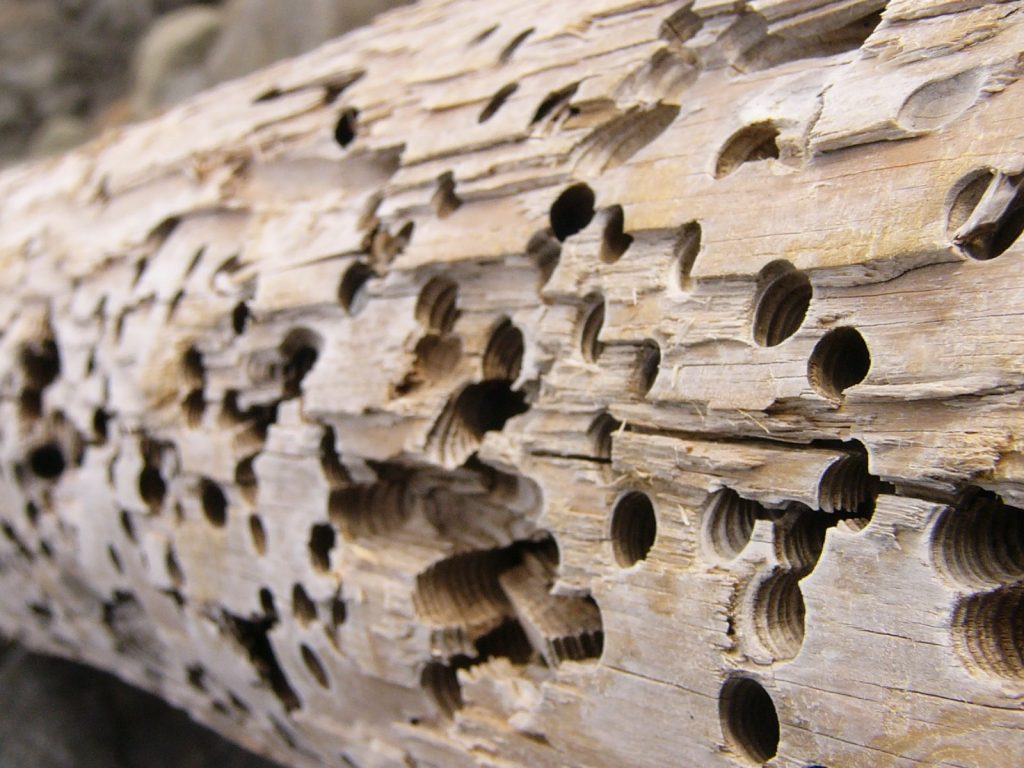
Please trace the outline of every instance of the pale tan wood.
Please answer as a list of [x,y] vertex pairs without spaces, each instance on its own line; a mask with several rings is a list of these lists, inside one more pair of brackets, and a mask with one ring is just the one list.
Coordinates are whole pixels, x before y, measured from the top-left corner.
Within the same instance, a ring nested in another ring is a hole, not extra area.
[[120,129],[68,156],[0,174],[0,450],[0,629],[41,650],[84,660],[150,689],[236,741],[290,765],[981,766],[1024,764],[1024,490],[1022,193],[1022,3],[937,0],[504,3],[429,0],[290,62],[215,89],[147,123]]

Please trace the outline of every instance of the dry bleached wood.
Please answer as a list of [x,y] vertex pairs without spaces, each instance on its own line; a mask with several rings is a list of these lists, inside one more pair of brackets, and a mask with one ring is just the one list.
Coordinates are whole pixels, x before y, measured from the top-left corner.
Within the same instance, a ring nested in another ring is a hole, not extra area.
[[65,158],[0,175],[3,462],[0,627],[36,648],[89,661],[156,692],[237,741],[292,765],[570,765],[977,766],[1024,765],[1024,491],[1022,163],[1024,13],[1019,2],[915,0],[503,3],[436,0],[396,14],[302,58],[210,92],[154,121],[121,130]]

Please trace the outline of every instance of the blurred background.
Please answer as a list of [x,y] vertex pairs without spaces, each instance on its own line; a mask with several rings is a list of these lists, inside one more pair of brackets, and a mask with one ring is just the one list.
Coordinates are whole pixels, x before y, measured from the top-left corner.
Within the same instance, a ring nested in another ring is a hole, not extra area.
[[0,0],[0,167],[24,158],[43,156],[71,148],[110,126],[150,114],[216,83],[246,74],[278,59],[299,54],[370,20],[376,13],[409,0],[80,0]]
[[[376,13],[409,0],[26,0],[0,0],[0,166],[68,150],[111,126],[145,117],[216,83],[246,74],[281,58],[299,54],[370,20]],[[62,660],[35,655],[0,636],[0,768],[270,768],[274,765],[234,746],[153,696],[128,686],[111,675]]]

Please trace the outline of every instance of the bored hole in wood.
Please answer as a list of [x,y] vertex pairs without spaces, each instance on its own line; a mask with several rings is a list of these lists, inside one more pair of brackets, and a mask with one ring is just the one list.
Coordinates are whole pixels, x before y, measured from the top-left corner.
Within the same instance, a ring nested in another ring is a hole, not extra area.
[[807,373],[809,382],[819,395],[833,401],[842,401],[844,390],[863,381],[870,370],[871,358],[868,346],[859,332],[851,327],[840,327],[827,332],[815,346],[808,363]]
[[734,676],[726,681],[719,693],[719,716],[723,734],[729,747],[740,755],[756,763],[764,763],[776,755],[780,738],[779,722],[775,706],[768,692],[754,679],[742,676]]
[[[5,536],[17,549],[24,559],[30,561],[34,560],[34,555],[11,525],[11,524],[5,521],[0,524],[0,528]],[[119,567],[120,563],[119,558],[115,558],[115,565]],[[113,550],[112,544],[110,549]],[[117,551],[114,551],[115,556]]]
[[250,533],[254,548],[258,555],[262,556],[266,554],[267,548],[267,538],[264,526],[260,517],[255,514],[251,514],[249,520]]
[[422,383],[442,381],[455,371],[462,356],[462,343],[460,337],[449,334],[443,335],[429,333],[418,341],[414,350],[415,360],[414,368],[395,388],[396,394],[403,395],[414,390]]
[[[641,108],[630,108],[617,117],[598,125],[580,143],[575,168],[577,172],[587,175],[600,175],[624,164],[646,147],[660,138],[678,116],[680,109],[679,105],[659,103]],[[678,59],[664,52],[671,61],[679,63]]]
[[615,433],[622,427],[622,423],[617,420],[607,412],[603,412],[596,417],[588,429],[588,435],[592,442],[596,458],[605,461],[610,461],[612,456],[613,440]]
[[469,636],[479,636],[497,627],[509,613],[508,600],[499,581],[499,573],[514,562],[514,553],[505,549],[467,552],[438,561],[417,575],[413,601],[418,616],[431,627],[442,629],[463,628]]
[[415,309],[415,317],[427,330],[441,334],[449,333],[453,328],[459,315],[458,304],[458,285],[453,281],[445,277],[439,276],[433,278],[421,289]]
[[546,228],[535,233],[528,242],[526,248],[526,254],[536,266],[540,275],[540,286],[543,287],[550,279],[560,261],[561,251],[561,243],[554,235],[550,228]]
[[293,585],[292,596],[292,609],[294,617],[303,625],[308,625],[316,620],[318,611],[316,605],[307,593],[301,584],[297,583]]
[[810,573],[818,563],[822,553],[828,528],[837,523],[837,519],[833,516],[795,504],[798,511],[787,523],[781,522],[776,524],[776,548],[778,559],[788,567],[790,571],[800,576]]
[[188,684],[196,690],[203,693],[207,693],[207,688],[205,683],[206,671],[202,664],[197,663],[187,667],[186,671]]
[[406,523],[412,511],[412,504],[408,480],[399,477],[378,480],[373,484],[352,485],[332,491],[328,504],[331,522],[338,526],[346,539],[352,540],[367,536],[383,536],[396,530]]
[[50,442],[34,448],[29,455],[29,467],[35,476],[46,481],[53,481],[60,477],[66,467],[66,461],[60,446],[55,442]]
[[969,219],[994,179],[996,171],[988,166],[971,172],[961,179],[954,185],[948,205],[947,220],[947,235],[952,240],[957,232]]
[[516,665],[525,665],[536,659],[536,653],[521,623],[517,620],[511,619],[502,622],[492,630],[477,638],[473,644],[477,653],[476,657],[470,662],[474,664],[497,658],[506,658]]
[[297,328],[288,333],[280,347],[280,352],[284,360],[283,375],[283,395],[285,399],[299,397],[302,392],[302,381],[312,369],[318,358],[323,341],[319,334],[304,328]]
[[42,394],[39,390],[28,388],[24,388],[19,395],[19,417],[24,420],[30,422],[40,418],[43,412]]
[[564,190],[552,204],[549,215],[551,230],[557,240],[562,241],[586,228],[592,220],[595,214],[595,195],[590,186],[584,183],[577,183]]
[[557,665],[567,660],[578,661],[597,660],[602,656],[604,645],[603,618],[599,606],[590,595],[580,598],[553,598],[556,605],[561,601],[571,600],[574,606],[575,622],[574,631],[548,640],[549,649],[548,656]]
[[482,123],[486,122],[504,105],[507,100],[518,88],[518,83],[509,83],[504,86],[493,95],[481,112],[478,117],[478,123]]
[[155,466],[146,464],[140,472],[138,479],[138,491],[140,497],[152,511],[157,511],[162,505],[166,492],[166,484],[159,469]]
[[761,271],[758,279],[759,287],[754,317],[753,332],[754,340],[758,345],[767,347],[776,346],[797,332],[805,319],[812,296],[812,287],[809,278],[787,261],[779,260],[766,265]]
[[611,519],[610,533],[616,561],[620,567],[627,568],[646,558],[655,542],[657,534],[657,521],[653,505],[649,497],[643,492],[633,491],[625,494],[615,504]]
[[278,661],[268,633],[276,621],[276,616],[252,620],[234,615],[225,610],[223,614],[224,626],[226,630],[246,651],[252,666],[263,682],[269,686],[286,710],[290,711],[302,707],[302,702],[290,684]]
[[1014,682],[1024,681],[1024,586],[1019,584],[961,598],[954,610],[951,624],[952,644],[955,652],[963,665],[971,672]]
[[958,584],[970,588],[989,588],[1024,579],[1024,510],[1005,505],[997,495],[971,487],[959,503],[948,508],[940,515],[933,530],[931,542],[932,560],[939,571]]
[[516,51],[525,41],[530,36],[534,33],[535,28],[531,27],[517,34],[502,50],[499,55],[498,59],[500,63],[504,64],[509,62]]
[[133,543],[137,543],[136,534],[130,511],[122,508],[119,518],[122,529],[128,539]]
[[344,310],[351,316],[357,316],[362,310],[368,301],[367,284],[375,274],[371,267],[363,262],[355,262],[345,273],[340,283],[338,294],[339,302]]
[[346,622],[347,616],[347,607],[346,602],[341,598],[340,593],[334,596],[331,603],[331,614],[330,619],[332,628],[336,629]]
[[661,361],[661,348],[654,340],[647,339],[640,345],[639,364],[637,375],[637,387],[640,395],[645,395],[650,392],[659,374]]
[[342,462],[336,446],[336,436],[333,427],[326,425],[320,444],[320,463],[326,482],[331,489],[342,487],[349,482],[350,478]]
[[780,132],[772,121],[762,121],[744,127],[731,136],[721,150],[715,165],[715,178],[722,178],[731,174],[744,164],[779,157],[779,147],[777,141]]
[[258,498],[258,481],[254,467],[254,460],[258,454],[253,454],[239,461],[235,469],[235,482],[243,498],[252,505],[256,505]]
[[234,308],[232,312],[232,329],[236,335],[240,335],[244,333],[251,317],[251,313],[246,302],[239,302]]
[[200,389],[204,387],[205,381],[205,370],[202,353],[195,347],[191,346],[185,353],[182,358],[182,371],[186,384],[191,387]]
[[299,647],[299,651],[302,655],[302,660],[313,679],[323,688],[330,688],[331,684],[324,666],[310,647],[303,642]]
[[[882,10],[877,10],[853,20],[839,28],[819,30],[817,34],[805,36],[787,36],[783,33],[766,35],[758,42],[746,50],[732,64],[740,72],[758,71],[793,61],[831,56],[860,49],[881,22]],[[883,1],[876,5],[885,5]]]
[[675,278],[680,289],[684,290],[688,288],[691,280],[690,276],[701,247],[702,230],[700,224],[695,221],[690,221],[679,227],[676,232],[673,245],[673,261]]
[[455,183],[453,174],[450,170],[438,177],[436,189],[430,202],[439,218],[446,218],[459,208],[463,202],[455,191]]
[[865,527],[873,515],[876,499],[882,488],[879,478],[869,473],[869,458],[862,445],[856,443],[859,450],[832,463],[823,474],[819,482],[818,493],[818,506],[824,512],[841,516],[845,528],[855,530]]
[[539,105],[530,122],[531,127],[551,115],[555,120],[569,104],[573,96],[579,88],[580,82],[575,82],[565,87],[549,93]]
[[613,263],[619,260],[630,246],[635,238],[624,232],[624,212],[621,205],[616,204],[602,211],[605,222],[600,250],[600,260],[605,263]]
[[589,363],[596,363],[603,350],[603,345],[599,340],[605,317],[605,302],[602,296],[596,294],[588,299],[579,334],[579,347],[584,360]]
[[759,586],[754,598],[754,625],[759,641],[772,655],[776,661],[789,660],[796,656],[803,642],[804,630],[805,608],[798,575],[791,572],[783,572],[767,578]]
[[336,542],[336,535],[333,527],[328,523],[319,523],[312,526],[308,545],[312,564],[318,571],[326,573],[330,571],[330,553]]
[[525,412],[530,408],[523,391],[513,389],[508,380],[486,380],[479,383],[466,386],[446,407],[432,429],[427,439],[431,449],[439,453],[443,461],[462,463],[472,454],[483,440],[486,432],[501,431],[509,419]]
[[106,410],[102,408],[96,408],[93,413],[92,424],[93,431],[96,444],[101,445],[107,443],[108,435],[110,416]]
[[200,491],[201,503],[204,514],[211,525],[221,528],[227,524],[227,502],[223,492],[219,485],[211,479],[203,477],[200,481]]
[[274,621],[278,621],[278,616],[273,593],[268,587],[262,587],[259,591],[258,596],[261,610],[266,618]]
[[334,138],[337,144],[342,148],[346,148],[353,142],[356,137],[357,131],[357,125],[359,113],[357,109],[353,107],[348,107],[341,112],[336,123],[334,131]]
[[322,688],[329,689],[329,679],[325,669],[314,651],[307,644],[301,644],[300,651],[303,661],[307,668],[310,674]]
[[524,337],[519,328],[514,325],[510,319],[506,318],[500,322],[492,333],[484,353],[482,363],[483,375],[485,379],[513,382],[518,378],[521,371],[525,347]]
[[702,532],[704,541],[710,550],[723,561],[729,561],[737,558],[750,540],[755,521],[768,517],[765,509],[756,501],[742,498],[731,488],[722,488],[710,498],[703,516]]
[[988,167],[970,174],[958,184],[948,212],[947,231],[954,245],[971,258],[978,260],[990,260],[999,256],[1011,247],[1024,232],[1024,174],[1010,175]]
[[168,543],[165,554],[165,566],[171,582],[175,587],[180,589],[185,584],[185,575],[181,567],[172,544]]
[[703,24],[701,17],[692,11],[688,3],[687,6],[675,12],[663,21],[659,28],[659,38],[675,45],[680,46],[692,38],[701,28]]
[[423,669],[420,679],[421,687],[430,697],[443,715],[448,718],[452,718],[455,712],[463,707],[463,699],[456,669],[452,666],[438,662],[430,662]]
[[206,406],[204,394],[202,389],[193,389],[182,401],[182,411],[184,415],[187,426],[195,428],[201,425]]
[[499,27],[498,23],[486,28],[473,37],[467,44],[467,47],[472,47],[480,44],[492,35]]
[[24,343],[19,350],[19,362],[28,386],[35,390],[40,391],[48,387],[60,375],[61,365],[58,347],[54,339],[50,337]]

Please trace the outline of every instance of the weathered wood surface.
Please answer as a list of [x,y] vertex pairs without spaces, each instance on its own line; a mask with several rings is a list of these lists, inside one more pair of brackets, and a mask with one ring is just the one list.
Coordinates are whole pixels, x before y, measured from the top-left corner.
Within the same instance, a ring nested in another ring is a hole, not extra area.
[[149,123],[120,130],[68,157],[0,175],[3,456],[0,628],[35,647],[115,670],[247,746],[292,765],[564,765],[983,766],[1024,764],[1024,357],[1024,256],[1022,3],[956,0],[496,3],[436,0],[396,14],[307,56],[213,91]]

